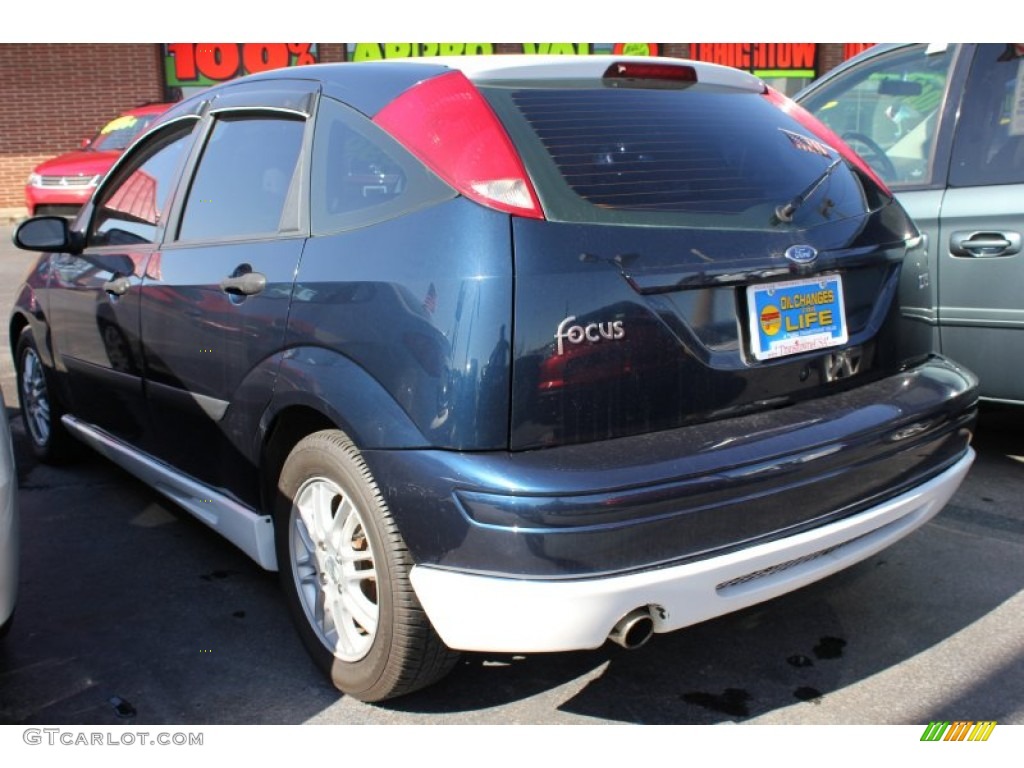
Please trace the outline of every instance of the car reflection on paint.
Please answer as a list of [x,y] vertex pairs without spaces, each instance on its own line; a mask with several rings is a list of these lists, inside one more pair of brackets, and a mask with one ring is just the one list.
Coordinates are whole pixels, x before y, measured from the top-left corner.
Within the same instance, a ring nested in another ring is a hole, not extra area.
[[[730,346],[736,342],[735,322],[724,333],[716,325],[714,311],[706,305],[715,300],[708,291],[700,309],[687,305],[691,330],[673,327],[631,302],[621,302],[584,315],[564,319],[551,343],[521,359],[523,373],[517,381],[517,389],[525,398],[530,389],[530,422],[518,425],[542,444],[564,440],[567,434],[583,433],[595,440],[619,430],[626,419],[658,423],[670,418],[672,413],[689,408],[693,377],[689,375],[687,361],[669,352],[682,334],[686,344],[711,351],[715,347]],[[739,395],[746,385],[744,378],[738,377],[718,383],[717,396],[724,404]],[[662,396],[650,397],[652,388]]]
[[[380,282],[296,284],[293,296],[296,317],[292,321],[293,329],[327,347],[341,349],[354,359],[364,360],[368,370],[388,384],[404,408],[414,413],[421,413],[433,429],[453,429],[458,434],[475,432],[476,426],[472,420],[461,420],[453,426],[448,420],[458,418],[449,404],[465,397],[501,399],[494,388],[504,386],[504,372],[509,364],[508,340],[500,334],[487,360],[472,359],[455,361],[451,342],[438,327],[432,309],[436,304],[438,291],[445,291],[449,285],[443,282],[440,289],[431,284],[420,299],[404,284]],[[472,284],[463,284],[456,291],[464,305]],[[367,339],[374,339],[371,345],[364,344]]]

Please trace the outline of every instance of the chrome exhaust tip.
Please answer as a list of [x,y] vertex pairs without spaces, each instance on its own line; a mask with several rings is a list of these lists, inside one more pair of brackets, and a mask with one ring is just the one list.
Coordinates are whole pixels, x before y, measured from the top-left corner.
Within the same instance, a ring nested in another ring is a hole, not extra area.
[[654,622],[647,608],[637,608],[618,621],[607,638],[629,651],[644,646],[654,633]]

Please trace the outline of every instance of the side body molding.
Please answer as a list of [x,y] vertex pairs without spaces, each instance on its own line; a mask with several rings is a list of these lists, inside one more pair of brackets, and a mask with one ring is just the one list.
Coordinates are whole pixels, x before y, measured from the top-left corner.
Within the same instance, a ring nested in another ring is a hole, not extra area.
[[92,448],[155,489],[235,545],[266,570],[277,570],[272,519],[231,497],[197,481],[102,430],[69,415],[63,415],[62,420],[66,428]]

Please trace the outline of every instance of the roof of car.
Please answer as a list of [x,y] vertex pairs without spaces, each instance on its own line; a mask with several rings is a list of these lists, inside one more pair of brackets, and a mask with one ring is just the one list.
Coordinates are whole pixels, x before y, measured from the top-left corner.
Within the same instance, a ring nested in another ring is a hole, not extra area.
[[497,81],[523,78],[539,80],[570,79],[602,79],[612,66],[645,65],[661,65],[692,68],[696,72],[698,81],[759,92],[764,88],[763,82],[753,74],[733,68],[704,62],[666,57],[639,57],[602,55],[584,56],[506,54],[502,55],[435,57],[418,59],[424,63],[438,64],[461,71],[473,81]]
[[601,80],[613,64],[662,65],[692,68],[701,83],[759,93],[764,91],[765,83],[751,73],[710,63],[664,57],[638,57],[598,55],[586,57],[508,54],[480,56],[432,57],[317,64],[266,71],[227,82],[210,90],[210,94],[261,81],[304,80],[321,83],[324,94],[343,101],[371,116],[405,90],[422,81],[456,69],[475,82],[494,82],[518,80]]
[[506,81],[602,80],[612,65],[663,65],[692,68],[700,83],[754,93],[764,93],[765,82],[748,72],[705,62],[665,57],[640,57],[597,55],[584,57],[510,54],[480,56],[434,57],[317,64],[271,70],[228,81],[183,101],[159,121],[165,123],[186,115],[198,115],[205,102],[251,84],[290,81],[294,83],[305,81],[319,84],[324,95],[340,100],[371,117],[404,91],[420,82],[454,70],[460,71],[471,80],[481,83],[498,83]]
[[600,79],[612,64],[650,65],[655,64],[692,67],[698,75],[698,81],[750,90],[763,90],[763,82],[751,73],[711,63],[666,57],[639,57],[603,55],[581,56],[500,54],[475,56],[422,57],[413,59],[390,59],[310,65],[304,67],[273,70],[246,77],[232,82],[243,82],[259,79],[299,78],[320,80],[326,83],[342,82],[358,72],[363,76],[369,71],[385,71],[399,69],[408,72],[418,70],[424,73],[437,72],[437,67],[459,70],[472,80],[535,79]]

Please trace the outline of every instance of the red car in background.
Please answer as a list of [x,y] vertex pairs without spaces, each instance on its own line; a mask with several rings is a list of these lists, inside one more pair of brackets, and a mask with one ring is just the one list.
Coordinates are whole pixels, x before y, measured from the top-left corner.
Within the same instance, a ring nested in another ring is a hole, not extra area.
[[55,157],[38,165],[29,176],[25,190],[28,216],[49,215],[74,216],[91,195],[96,186],[120,155],[149,124],[173,104],[158,103],[144,105],[124,112],[103,126],[92,140],[84,142],[82,149]]

